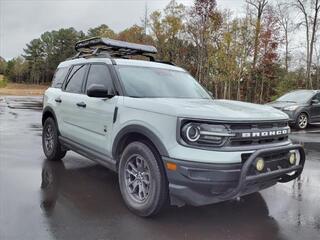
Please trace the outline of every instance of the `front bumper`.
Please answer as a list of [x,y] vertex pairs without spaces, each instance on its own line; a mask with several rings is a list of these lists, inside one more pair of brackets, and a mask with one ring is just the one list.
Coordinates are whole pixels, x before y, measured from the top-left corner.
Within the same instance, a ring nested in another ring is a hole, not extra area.
[[[243,163],[225,164],[217,164],[201,163],[178,160],[165,157],[163,159],[165,166],[168,162],[176,164],[176,170],[166,170],[169,183],[169,188],[171,204],[180,206],[186,204],[197,206],[210,204],[228,200],[265,189],[279,182],[288,182],[298,177],[301,173],[303,169],[305,161],[305,154],[301,145],[290,145],[288,146],[276,147],[258,150],[248,156],[244,159],[242,159]],[[261,172],[255,171],[254,163],[259,156],[265,159],[265,169]],[[294,150],[297,152],[300,160],[294,165],[290,165],[288,161],[289,152]]]
[[297,115],[296,111],[291,111],[281,110],[288,115],[289,119],[289,121],[288,121],[290,125],[296,124],[295,123],[297,117]]

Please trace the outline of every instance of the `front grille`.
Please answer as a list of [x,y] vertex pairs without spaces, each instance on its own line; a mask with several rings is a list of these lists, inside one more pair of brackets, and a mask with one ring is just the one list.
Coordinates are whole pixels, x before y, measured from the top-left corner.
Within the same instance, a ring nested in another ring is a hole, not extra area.
[[253,145],[265,144],[276,143],[286,141],[288,140],[288,136],[284,136],[286,137],[272,137],[264,139],[254,139],[250,140],[236,139],[230,139],[230,146],[236,146]]
[[287,126],[287,122],[267,122],[263,123],[242,123],[230,124],[229,126],[231,130],[252,129],[261,129],[276,128],[280,128],[285,127]]
[[[288,157],[289,152],[287,151],[283,151],[285,152],[276,153],[265,155],[264,154],[263,158],[266,162],[273,161],[278,161],[287,160],[289,156]],[[249,157],[253,154],[251,153],[243,153],[245,154],[241,154],[241,157],[242,163],[245,163]]]
[[235,135],[229,139],[228,145],[234,147],[239,146],[254,145],[269,144],[283,142],[288,140],[288,136],[290,129],[288,126],[287,122],[266,122],[264,123],[249,123],[229,124],[229,128]]

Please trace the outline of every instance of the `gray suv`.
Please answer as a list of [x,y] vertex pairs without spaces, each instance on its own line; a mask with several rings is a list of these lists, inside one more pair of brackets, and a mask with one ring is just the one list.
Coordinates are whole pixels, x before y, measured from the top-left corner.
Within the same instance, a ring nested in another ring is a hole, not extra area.
[[[271,107],[235,101],[213,99],[203,87],[185,70],[172,64],[155,60],[153,56],[157,51],[154,47],[102,38],[93,38],[76,43],[78,53],[74,58],[59,64],[54,77],[52,85],[44,94],[43,122],[43,150],[48,160],[61,160],[70,149],[107,167],[118,174],[120,190],[125,203],[130,210],[141,216],[150,216],[155,214],[167,203],[179,206],[186,204],[197,206],[225,201],[269,187],[279,182],[288,182],[298,177],[302,172],[305,160],[304,149],[299,145],[293,145],[288,138],[289,133],[288,116],[284,113]],[[133,56],[150,60],[132,60]]]
[[297,90],[288,93],[282,96],[273,102],[268,104],[272,106],[277,109],[281,110],[286,113],[289,117],[289,124],[295,128],[300,129],[306,129],[309,123],[320,123],[320,90]]

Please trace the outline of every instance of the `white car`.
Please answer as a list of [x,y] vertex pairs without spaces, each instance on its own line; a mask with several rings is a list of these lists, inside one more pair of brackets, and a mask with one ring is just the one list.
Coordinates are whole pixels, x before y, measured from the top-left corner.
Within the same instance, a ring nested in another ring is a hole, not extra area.
[[[280,182],[289,182],[301,174],[305,159],[303,148],[299,145],[293,145],[288,138],[289,131],[288,116],[284,113],[271,107],[235,101],[216,100],[185,70],[168,63],[158,62],[149,54],[157,53],[154,47],[106,39],[94,38],[77,43],[76,48],[79,54],[73,59],[60,63],[55,74],[52,85],[44,94],[43,122],[43,150],[48,160],[61,160],[68,150],[72,150],[97,162],[117,172],[119,177],[119,185],[124,201],[130,210],[141,216],[155,215],[167,202],[180,206],[186,204],[198,206],[227,200],[258,191]],[[148,57],[151,61],[124,59],[134,55]]]

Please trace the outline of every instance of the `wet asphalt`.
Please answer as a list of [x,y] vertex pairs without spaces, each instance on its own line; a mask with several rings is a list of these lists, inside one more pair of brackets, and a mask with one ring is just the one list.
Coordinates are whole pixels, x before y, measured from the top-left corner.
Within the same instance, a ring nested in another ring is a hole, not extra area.
[[168,207],[154,218],[144,219],[136,216],[127,210],[121,198],[116,175],[110,171],[73,152],[68,152],[62,162],[49,162],[45,159],[41,145],[41,97],[0,97],[0,240],[15,239],[31,240],[60,239],[88,239],[92,240],[113,239],[273,239],[308,239],[313,240],[320,239],[320,127],[312,127],[305,131],[293,132],[290,137],[295,142],[299,142],[305,146],[307,157],[304,171],[299,179],[289,183],[277,185],[273,187],[240,199],[202,207]]

